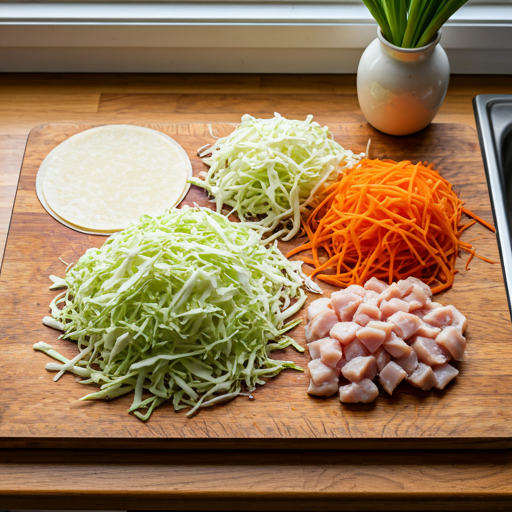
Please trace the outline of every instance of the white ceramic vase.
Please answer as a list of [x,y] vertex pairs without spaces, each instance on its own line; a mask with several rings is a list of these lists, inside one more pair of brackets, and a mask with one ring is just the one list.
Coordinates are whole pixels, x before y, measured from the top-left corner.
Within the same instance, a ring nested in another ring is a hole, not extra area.
[[401,48],[393,45],[386,40],[378,27],[378,37],[367,47],[360,60],[357,75],[357,90],[360,107],[367,121],[378,130],[391,135],[406,135],[418,132],[430,124],[437,113],[445,97],[449,82],[450,68],[446,53],[439,43],[442,31],[439,31],[436,38],[428,45],[420,48],[410,49]]

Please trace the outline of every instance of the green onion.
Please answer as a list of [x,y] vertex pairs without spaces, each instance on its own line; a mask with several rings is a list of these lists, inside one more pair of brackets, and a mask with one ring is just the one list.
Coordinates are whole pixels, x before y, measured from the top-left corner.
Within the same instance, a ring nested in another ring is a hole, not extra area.
[[466,0],[363,0],[368,9],[379,25],[384,36],[388,41],[396,46],[404,48],[418,48],[429,44],[441,28],[454,13],[468,1]]

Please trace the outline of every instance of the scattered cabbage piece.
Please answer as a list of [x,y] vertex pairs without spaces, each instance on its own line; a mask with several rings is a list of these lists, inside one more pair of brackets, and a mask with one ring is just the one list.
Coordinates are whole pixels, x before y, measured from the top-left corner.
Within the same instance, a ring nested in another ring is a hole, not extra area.
[[210,166],[205,179],[191,178],[190,182],[207,190],[216,202],[217,212],[221,212],[224,205],[229,205],[242,221],[258,219],[257,223],[270,231],[280,228],[270,239],[281,238],[285,241],[290,240],[299,232],[301,212],[311,203],[316,193],[326,184],[336,179],[343,168],[353,166],[359,158],[333,140],[327,127],[321,127],[310,114],[304,121],[289,120],[276,113],[273,119],[257,119],[247,114],[243,116],[241,124],[229,135],[218,140],[200,155],[205,163]]
[[[275,376],[285,368],[301,369],[291,361],[273,360],[269,355],[272,351],[292,345],[298,350],[304,350],[284,333],[299,323],[287,320],[302,307],[307,298],[302,285],[310,283],[300,269],[301,262],[291,262],[284,257],[275,243],[267,248],[261,241],[262,228],[245,223],[235,223],[209,209],[185,207],[171,210],[159,217],[143,216],[139,223],[109,238],[101,248],[89,249],[67,273],[64,280],[67,290],[56,296],[50,305],[53,319],[45,317],[45,325],[64,328],[63,338],[77,341],[79,354],[70,361],[41,341],[33,347],[60,361],[46,365],[48,370],[57,371],[56,380],[67,371],[86,379],[82,384],[99,384],[101,389],[81,399],[110,399],[134,391],[134,401],[129,411],[146,421],[156,406],[172,398],[175,410],[190,406],[190,414],[219,402],[231,399],[246,390],[250,392],[267,377]],[[52,276],[53,282],[63,286],[63,281]]]

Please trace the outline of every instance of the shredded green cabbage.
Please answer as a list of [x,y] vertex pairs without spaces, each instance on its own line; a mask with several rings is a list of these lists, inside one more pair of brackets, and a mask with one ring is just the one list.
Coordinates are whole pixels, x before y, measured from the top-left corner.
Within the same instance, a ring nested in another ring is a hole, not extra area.
[[185,207],[171,210],[159,217],[143,216],[139,223],[109,238],[100,249],[89,249],[67,273],[64,280],[52,276],[53,288],[66,286],[67,290],[56,296],[50,306],[53,318],[46,317],[42,322],[49,326],[64,329],[63,338],[77,341],[79,354],[70,361],[41,341],[33,346],[61,362],[47,364],[47,370],[57,371],[56,380],[66,371],[84,378],[81,384],[99,384],[101,389],[81,399],[109,399],[134,391],[134,400],[129,411],[146,421],[158,405],[171,398],[176,410],[190,406],[189,415],[197,410],[254,390],[257,384],[264,384],[263,378],[275,376],[285,368],[301,369],[291,361],[273,360],[268,354],[291,345],[300,351],[304,350],[285,333],[300,321],[286,321],[301,308],[307,298],[302,285],[313,286],[300,269],[301,262],[291,262],[284,257],[275,243],[268,247],[261,243],[262,229],[246,223],[235,223],[209,209]]
[[269,231],[279,230],[270,239],[281,238],[285,241],[292,239],[300,230],[301,213],[312,201],[316,193],[325,184],[337,178],[343,168],[353,166],[358,157],[334,141],[327,127],[321,127],[310,114],[304,121],[289,120],[276,113],[273,119],[257,119],[247,114],[243,116],[241,124],[229,135],[220,139],[200,155],[205,163],[210,166],[205,179],[190,178],[190,182],[207,190],[216,202],[217,212],[221,212],[224,205],[229,205],[242,221],[248,219],[255,220]]

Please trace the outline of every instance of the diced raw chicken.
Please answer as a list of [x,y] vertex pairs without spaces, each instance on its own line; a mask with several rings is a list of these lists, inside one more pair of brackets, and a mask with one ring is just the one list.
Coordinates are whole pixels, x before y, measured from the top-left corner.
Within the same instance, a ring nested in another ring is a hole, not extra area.
[[322,338],[324,339],[317,340],[308,344],[309,351],[312,359],[320,358],[322,363],[330,367],[334,368],[342,356],[342,352],[340,344],[337,340],[330,338]]
[[393,332],[389,339],[384,342],[383,347],[386,351],[390,353],[393,357],[398,358],[405,357],[409,355],[413,350],[403,339],[398,337]]
[[427,296],[427,298],[431,299],[432,297],[432,292],[430,287],[425,283],[419,279],[414,277],[409,277],[405,280],[415,285],[416,285],[423,289],[423,290]]
[[308,364],[310,375],[311,380],[316,386],[320,386],[326,383],[338,382],[339,375],[338,371],[323,364],[320,359],[312,359]]
[[341,371],[342,375],[350,381],[353,382],[359,382],[364,379],[368,379],[372,380],[377,374],[377,363],[375,357],[371,356],[364,357],[360,356],[353,359],[345,364]]
[[373,291],[379,294],[381,293],[388,288],[388,284],[374,277],[373,277],[367,281],[364,285],[364,289]]
[[307,316],[307,321],[311,321],[317,314],[326,309],[330,309],[331,299],[324,297],[316,300],[311,303],[308,309]]
[[420,309],[426,305],[429,298],[426,293],[424,289],[416,284],[414,284],[412,289],[410,293],[403,297],[402,299],[409,304],[409,311],[413,311],[419,309]]
[[361,303],[357,309],[353,317],[353,321],[365,327],[371,320],[380,320],[382,315],[380,309],[375,305],[365,303]]
[[356,338],[350,343],[344,347],[344,356],[348,362],[356,357],[361,356],[367,356],[370,354],[367,348]]
[[437,384],[437,379],[431,367],[422,363],[419,363],[416,369],[406,380],[416,387],[420,388],[425,391],[429,390]]
[[331,306],[336,313],[340,321],[351,321],[357,309],[364,299],[361,296],[347,291],[348,290],[340,290],[340,291],[332,293],[331,298]]
[[401,299],[403,295],[402,292],[399,287],[396,283],[393,283],[385,290],[380,294],[381,300],[382,301],[384,300],[389,301],[392,299]]
[[358,330],[356,336],[367,349],[372,353],[376,351],[384,342],[386,335],[385,331],[371,327],[366,326]]
[[350,285],[344,290],[353,293],[362,297],[364,297],[366,293],[366,291],[362,286],[358,285]]
[[394,324],[387,322],[372,320],[366,326],[366,327],[370,327],[384,331],[386,333],[386,337],[390,336],[393,330]]
[[444,328],[436,338],[435,341],[438,345],[446,351],[456,360],[462,360],[466,346],[466,340],[457,327],[453,326],[449,326]]
[[449,305],[445,307],[449,308],[452,311],[453,315],[453,321],[451,325],[457,327],[463,335],[466,330],[467,326],[467,321],[466,317],[459,312],[453,305]]
[[447,363],[442,365],[438,366],[433,370],[437,380],[436,388],[441,390],[445,388],[447,384],[459,374],[459,371],[455,368]]
[[398,365],[395,362],[391,361],[386,366],[379,374],[379,380],[383,388],[391,395],[396,387],[403,379],[407,377],[407,373]]
[[417,316],[413,314],[401,312],[397,312],[387,319],[396,326],[393,329],[397,336],[405,340],[414,335],[419,328],[421,324],[421,320]]
[[428,338],[435,339],[440,332],[441,332],[441,328],[434,327],[422,321],[420,328],[416,331],[416,335]]
[[332,396],[339,390],[338,381],[327,382],[322,384],[318,386],[310,379],[310,384],[307,393],[311,395],[318,396]]
[[380,309],[382,313],[382,318],[389,318],[394,314],[398,312],[402,312],[409,313],[409,304],[402,300],[398,298],[393,298],[388,301],[387,300],[383,300],[380,305]]
[[336,370],[341,373],[341,369],[346,365],[347,361],[347,360],[344,353],[341,358],[336,365]]
[[360,325],[354,322],[337,322],[331,329],[329,336],[339,341],[342,345],[346,345],[355,339],[357,331],[362,328]]
[[421,319],[423,319],[425,315],[426,315],[431,312],[431,311],[440,307],[443,307],[442,304],[435,302],[429,301],[425,306],[419,309],[414,311],[414,314],[418,316]]
[[[322,298],[311,303],[307,314],[309,323],[306,327],[306,338],[312,360],[308,365],[310,374],[309,395],[330,396],[339,388],[341,402],[371,402],[378,396],[378,389],[372,381],[378,373],[381,385],[391,395],[398,384],[405,378],[413,385],[426,391],[435,386],[442,390],[458,374],[458,370],[446,362],[453,358],[459,360],[463,357],[466,346],[466,340],[463,335],[468,321],[454,306],[445,306],[431,300],[432,294],[429,286],[416,278],[407,278],[391,285],[372,277],[364,286],[353,285],[332,294],[330,299]],[[342,383],[350,380],[350,384],[340,386],[340,378]]]
[[423,321],[428,324],[439,328],[443,328],[452,324],[454,320],[454,311],[447,306],[437,308],[433,309],[430,312],[423,316]]
[[377,386],[369,379],[365,379],[358,383],[352,383],[348,385],[342,386],[339,389],[340,397],[340,401],[344,403],[369,403],[375,400],[379,393]]
[[320,349],[320,348],[324,341],[325,341],[331,338],[323,338],[318,340],[311,342],[307,344],[311,359],[320,359],[321,354]]
[[402,295],[402,297],[407,295],[412,289],[414,283],[412,282],[408,279],[404,280],[400,280],[396,283],[400,290]]
[[418,366],[418,359],[415,351],[412,350],[410,355],[395,359],[395,363],[399,365],[403,369],[407,372],[408,375],[411,375]]
[[327,337],[332,327],[338,322],[338,318],[335,312],[330,309],[326,309],[317,314],[307,325],[305,329],[306,341],[309,343],[313,341]]
[[382,347],[381,347],[372,355],[376,358],[378,370],[379,372],[390,362],[391,358],[390,354]]
[[417,336],[412,346],[420,362],[432,366],[442,364],[447,362],[447,357],[435,340],[428,338]]
[[365,297],[363,299],[363,303],[370,304],[376,306],[380,303],[380,296],[378,293],[374,291],[368,290],[366,293]]

